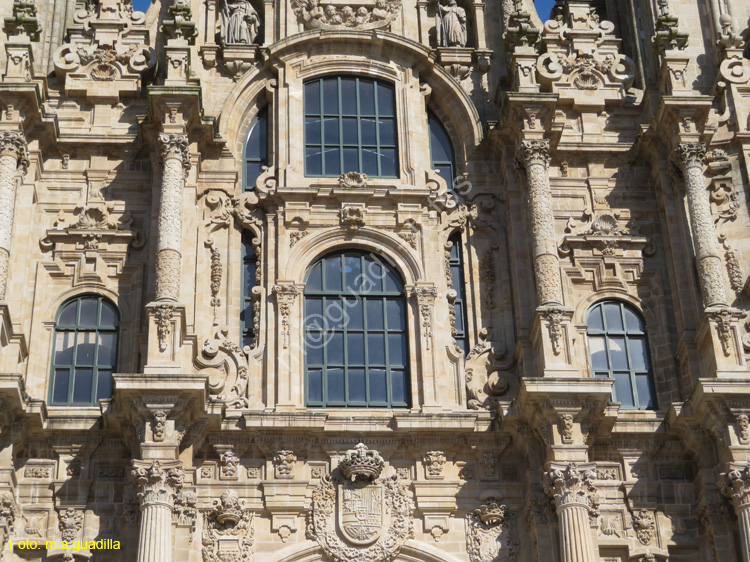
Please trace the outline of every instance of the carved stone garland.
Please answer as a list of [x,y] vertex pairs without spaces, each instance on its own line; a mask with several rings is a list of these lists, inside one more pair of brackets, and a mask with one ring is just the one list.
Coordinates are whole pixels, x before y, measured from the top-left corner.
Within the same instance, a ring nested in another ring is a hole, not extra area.
[[343,5],[330,1],[324,1],[321,6],[320,0],[292,0],[291,5],[300,22],[308,29],[339,30],[347,29],[366,30],[380,29],[388,26],[399,16],[401,9],[401,0],[356,0],[351,4]]
[[[396,475],[390,478],[378,478],[385,462],[376,451],[370,451],[362,444],[348,452],[333,475],[323,477],[312,498],[312,509],[308,524],[308,538],[317,541],[329,559],[335,562],[389,562],[397,556],[406,541],[413,537],[412,515],[414,507],[411,493],[407,485]],[[363,511],[367,517],[362,518]]]
[[0,301],[5,301],[7,285],[12,232],[13,228],[17,181],[19,171],[24,174],[29,165],[28,146],[24,134],[18,131],[0,132]]
[[507,513],[507,507],[494,502],[482,506],[466,515],[466,548],[471,562],[514,562],[519,545],[516,534],[515,523],[516,515]]

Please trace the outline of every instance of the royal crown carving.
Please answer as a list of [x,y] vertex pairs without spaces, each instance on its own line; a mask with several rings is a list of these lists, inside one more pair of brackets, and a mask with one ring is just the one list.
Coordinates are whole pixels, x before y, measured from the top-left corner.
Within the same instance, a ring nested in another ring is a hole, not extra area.
[[384,467],[384,460],[377,451],[368,449],[363,443],[359,443],[354,449],[348,450],[346,454],[339,464],[338,469],[344,477],[353,482],[357,480],[370,481],[377,479],[380,475]]

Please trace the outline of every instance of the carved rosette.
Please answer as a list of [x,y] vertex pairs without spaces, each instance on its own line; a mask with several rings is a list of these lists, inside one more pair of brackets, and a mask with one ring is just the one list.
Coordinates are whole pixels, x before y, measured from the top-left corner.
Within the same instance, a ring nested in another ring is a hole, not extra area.
[[543,483],[545,493],[552,498],[558,511],[569,506],[576,506],[585,507],[592,515],[597,513],[599,499],[596,486],[592,483],[596,478],[596,472],[591,468],[587,468],[582,473],[574,462],[567,465],[554,466],[544,474]]
[[131,475],[137,491],[137,496],[142,508],[158,505],[167,507],[173,511],[177,495],[183,487],[185,475],[181,461],[162,461],[156,460],[152,461],[134,460]]

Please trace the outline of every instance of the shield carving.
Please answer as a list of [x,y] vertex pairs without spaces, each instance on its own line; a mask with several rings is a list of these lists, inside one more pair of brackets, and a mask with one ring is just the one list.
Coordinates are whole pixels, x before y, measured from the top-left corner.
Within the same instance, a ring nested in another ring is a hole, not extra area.
[[340,530],[346,539],[356,545],[368,545],[378,540],[383,532],[384,522],[384,496],[382,484],[376,483],[364,486],[358,483],[345,482],[339,485],[338,504],[338,522]]

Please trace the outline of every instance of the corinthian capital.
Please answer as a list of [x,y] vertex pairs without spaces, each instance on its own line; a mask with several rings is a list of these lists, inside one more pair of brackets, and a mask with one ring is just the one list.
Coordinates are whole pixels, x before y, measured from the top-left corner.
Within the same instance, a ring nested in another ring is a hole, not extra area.
[[743,468],[730,471],[721,475],[719,484],[722,494],[726,497],[731,500],[737,513],[742,506],[750,505],[750,465]]
[[0,156],[11,155],[17,160],[19,168],[21,168],[25,171],[28,167],[29,163],[28,143],[23,132],[17,131],[4,131],[0,133]]
[[173,508],[176,496],[182,490],[185,474],[180,461],[163,461],[156,460],[150,461],[134,460],[131,473],[137,492],[138,498],[142,506],[160,504]]
[[534,164],[542,164],[548,167],[550,160],[549,151],[550,145],[549,140],[543,139],[545,140],[523,140],[520,146],[521,160],[525,167]]
[[706,145],[703,143],[696,143],[680,142],[675,149],[675,155],[681,166],[684,168],[699,166],[703,166],[706,155]]
[[597,478],[592,466],[580,470],[574,462],[567,465],[553,466],[544,474],[543,481],[544,490],[554,501],[556,508],[560,508],[571,505],[577,505],[585,507],[593,514],[598,509],[599,499],[597,489],[592,482]]
[[186,134],[179,134],[159,133],[160,156],[163,164],[168,158],[176,158],[182,161],[184,167],[189,168],[190,164],[188,146],[189,148],[188,138]]

